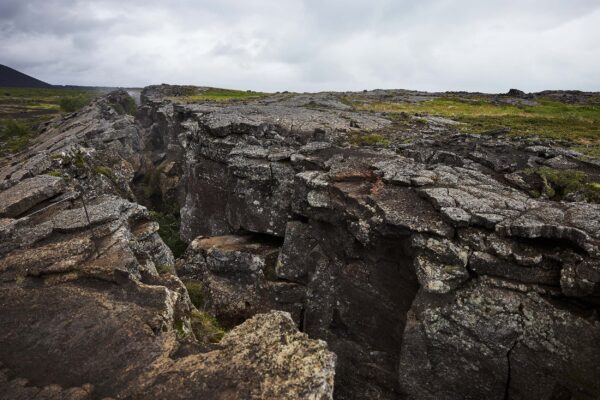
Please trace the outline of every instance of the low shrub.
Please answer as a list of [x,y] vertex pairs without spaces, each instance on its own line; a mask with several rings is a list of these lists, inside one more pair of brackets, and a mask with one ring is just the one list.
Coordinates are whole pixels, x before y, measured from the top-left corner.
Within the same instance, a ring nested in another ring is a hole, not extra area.
[[62,97],[59,102],[60,107],[62,111],[69,112],[74,112],[79,110],[84,107],[90,102],[90,98],[86,96],[77,96]]
[[193,310],[190,317],[190,321],[192,330],[197,339],[201,342],[208,343],[216,343],[220,341],[224,335],[225,331],[214,317],[203,311]]
[[350,138],[350,142],[356,145],[363,146],[368,146],[379,145],[386,146],[390,144],[390,140],[380,134],[361,134],[355,135]]

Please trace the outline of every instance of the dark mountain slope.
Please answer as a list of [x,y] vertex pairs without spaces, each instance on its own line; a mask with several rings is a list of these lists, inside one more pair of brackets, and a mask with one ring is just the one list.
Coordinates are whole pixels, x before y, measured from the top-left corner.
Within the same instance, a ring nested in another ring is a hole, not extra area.
[[6,66],[0,64],[0,87],[20,87],[43,88],[47,88],[52,87],[52,85],[22,73],[16,70]]

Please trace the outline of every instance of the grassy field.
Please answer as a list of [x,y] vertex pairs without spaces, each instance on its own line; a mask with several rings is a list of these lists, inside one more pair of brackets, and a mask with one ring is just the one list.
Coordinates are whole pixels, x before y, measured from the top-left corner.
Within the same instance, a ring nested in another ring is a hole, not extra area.
[[42,123],[62,113],[75,111],[89,103],[100,91],[93,89],[47,88],[0,88],[0,155],[19,151],[26,147],[33,138],[38,126]]
[[483,133],[509,127],[511,135],[520,136],[536,136],[566,140],[578,145],[584,150],[588,149],[594,153],[600,145],[600,106],[573,104],[567,104],[543,98],[536,99],[537,105],[515,105],[500,103],[494,103],[488,98],[460,99],[449,97],[444,97],[418,103],[386,102],[366,102],[353,98],[346,99],[356,109],[377,112],[383,112],[392,114],[403,113],[446,117],[462,123],[458,129],[468,133]]
[[265,97],[269,95],[268,93],[260,92],[236,90],[212,88],[197,88],[179,96],[169,97],[170,99],[189,103],[200,102],[226,102],[248,100],[256,99]]

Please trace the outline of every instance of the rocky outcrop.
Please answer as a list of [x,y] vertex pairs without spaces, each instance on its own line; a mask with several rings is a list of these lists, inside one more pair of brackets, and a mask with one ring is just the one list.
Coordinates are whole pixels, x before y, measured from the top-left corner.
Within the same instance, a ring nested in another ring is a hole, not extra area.
[[[502,130],[485,136],[461,134],[452,120],[426,116],[407,142],[394,142],[386,146],[356,146],[351,139],[357,135],[391,133],[398,125],[383,114],[354,111],[342,93],[278,94],[248,101],[187,103],[176,97],[188,89],[163,85],[145,88],[137,117],[124,114],[125,92],[113,92],[78,112],[46,125],[33,147],[0,163],[0,393],[4,398],[293,399],[532,399],[598,399],[600,368],[600,205],[586,202],[582,193],[572,193],[561,201],[552,201],[545,180],[523,171],[547,166],[557,170],[584,169],[591,176],[600,177],[600,167],[554,142],[512,139]],[[160,227],[149,210],[140,203],[181,216],[181,235],[190,245],[178,260],[158,234]],[[376,91],[351,94],[356,100],[417,101],[434,98],[437,94],[403,91]],[[500,102],[536,101],[534,97],[515,92],[494,98]],[[214,319],[230,331],[224,333]]]
[[[550,144],[511,140],[498,131],[486,137],[458,134],[450,121],[434,120],[415,142],[390,149],[350,146],[347,138],[359,132],[391,129],[384,116],[349,110],[341,95],[328,93],[312,95],[281,94],[248,103],[217,104],[187,104],[171,98],[176,88],[164,86],[146,88],[139,118],[148,133],[146,158],[154,162],[150,167],[175,163],[173,170],[182,171],[177,184],[161,192],[176,193],[181,205],[182,236],[193,244],[176,269],[201,285],[206,306],[213,313],[238,321],[269,308],[291,311],[297,326],[312,337],[325,340],[338,357],[335,388],[337,399],[369,398],[460,399],[464,398],[517,399],[596,398],[600,390],[595,379],[599,374],[598,266],[600,262],[600,206],[583,202],[559,202],[530,196],[531,188],[520,171],[526,167],[546,165],[548,160],[582,166],[575,154]],[[407,96],[416,101],[431,94],[401,92],[371,93],[364,96]],[[256,238],[270,236],[267,246]],[[274,267],[271,253],[279,254]],[[540,147],[551,151],[542,155]]]
[[204,300],[203,307],[222,324],[228,327],[234,326],[258,313],[267,312],[272,309],[289,311],[297,322],[300,318],[304,294],[303,288],[291,282],[280,282],[275,279],[275,270],[279,249],[277,244],[267,238],[248,235],[241,236],[229,235],[209,238],[198,238],[191,243],[185,255],[176,263],[177,274],[187,283],[195,283],[201,292]]
[[101,398],[188,399],[196,398],[301,399],[326,399],[332,396],[335,358],[324,342],[310,339],[298,331],[288,313],[267,309],[226,333],[221,341],[211,332],[212,319],[193,305],[186,288],[174,272],[174,256],[158,234],[159,227],[147,209],[137,203],[130,185],[145,161],[141,154],[141,145],[145,137],[133,117],[122,112],[127,93],[119,91],[98,99],[81,111],[47,125],[34,146],[0,165],[0,373],[0,399],[97,399]]

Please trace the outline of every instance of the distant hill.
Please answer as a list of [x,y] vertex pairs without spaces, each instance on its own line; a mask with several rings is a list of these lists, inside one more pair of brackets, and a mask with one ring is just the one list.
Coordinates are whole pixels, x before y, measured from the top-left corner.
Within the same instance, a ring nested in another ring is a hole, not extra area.
[[36,88],[48,88],[52,87],[52,85],[37,79],[6,66],[0,64],[0,87],[13,87]]

